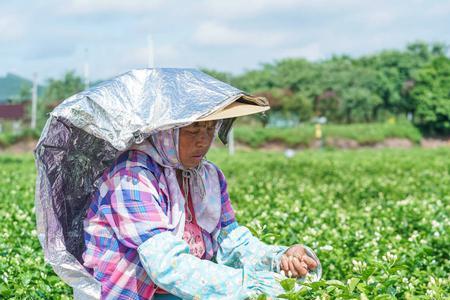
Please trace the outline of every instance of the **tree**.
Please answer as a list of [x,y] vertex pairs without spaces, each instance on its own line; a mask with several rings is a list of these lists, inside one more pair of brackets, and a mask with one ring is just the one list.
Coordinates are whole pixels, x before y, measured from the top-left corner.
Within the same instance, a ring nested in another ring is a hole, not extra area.
[[241,75],[235,77],[232,81],[233,85],[246,92],[252,93],[257,92],[265,91],[276,87],[280,87],[275,84],[274,79],[276,79],[274,72],[274,66],[270,64],[263,64],[261,70],[252,70],[248,71]]
[[279,61],[274,65],[272,74],[273,76],[272,80],[273,80],[275,86],[281,88],[287,88],[295,93],[300,92],[309,93],[309,91],[313,90],[313,86],[317,79],[317,69],[313,63],[311,63],[304,59],[284,59]]
[[83,90],[84,88],[84,84],[82,78],[73,71],[69,71],[64,75],[63,79],[48,79],[46,89],[45,87],[44,93],[39,102],[37,114],[38,120],[37,119],[38,128],[42,128],[44,126],[45,122],[48,117],[48,113],[57,105],[65,99]]
[[23,83],[21,86],[19,93],[19,99],[18,99],[20,102],[28,100],[30,100],[32,96],[31,89],[32,91],[32,84],[28,83]]
[[[344,55],[336,56],[317,62],[310,62],[302,58],[288,58],[261,65],[261,68],[248,71],[238,76],[215,71],[209,73],[249,93],[259,93],[269,98],[275,111],[293,113],[303,120],[308,120],[312,114],[324,116],[332,122],[362,122],[383,121],[389,116],[405,116],[412,113],[414,122],[422,127],[440,131],[444,128],[438,129],[438,123],[442,125],[447,121],[439,111],[434,109],[434,101],[443,101],[445,106],[445,86],[444,79],[440,78],[444,73],[431,67],[436,59],[448,59],[448,46],[442,43],[429,44],[419,41],[408,44],[403,50],[386,50],[373,54],[355,58]],[[435,91],[437,82],[444,86],[440,92]],[[432,98],[427,92],[434,94],[439,93],[440,100]],[[437,72],[434,76],[429,75],[431,69]],[[430,123],[434,117],[437,123]],[[428,79],[428,75],[437,79]],[[416,83],[421,86],[416,88]],[[420,116],[420,120],[414,120]]]
[[204,68],[201,68],[200,70],[205,73],[221,81],[231,84],[233,80],[233,76],[231,73],[218,71],[216,70]]
[[83,90],[84,88],[84,84],[82,78],[73,71],[68,71],[61,80],[57,79],[49,79],[44,94],[43,98],[43,102],[49,104],[53,104],[56,102],[60,102],[65,99]]
[[413,78],[415,82],[414,88],[410,91],[411,98],[416,106],[416,124],[429,133],[440,134],[450,134],[450,58],[443,56],[434,58],[432,62],[414,73]]
[[291,112],[298,117],[299,121],[306,122],[310,121],[313,116],[313,104],[310,97],[302,91],[296,93],[291,95],[285,96],[283,100],[284,106],[284,112]]
[[346,123],[359,122],[368,122],[372,121],[373,111],[374,107],[382,103],[381,98],[377,95],[373,93],[368,89],[360,86],[356,87],[351,87],[347,89],[343,92],[343,109],[345,113]]

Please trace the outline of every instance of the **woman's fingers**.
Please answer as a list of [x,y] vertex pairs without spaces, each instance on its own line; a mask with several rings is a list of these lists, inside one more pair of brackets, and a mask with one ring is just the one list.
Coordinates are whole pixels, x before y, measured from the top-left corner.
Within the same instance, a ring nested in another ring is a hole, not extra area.
[[305,263],[301,261],[296,257],[295,256],[292,260],[294,267],[295,265],[296,272],[298,275],[302,277],[306,275],[307,273],[308,272],[306,263]]
[[284,272],[286,276],[290,277],[294,276],[295,277],[301,277],[305,276],[308,272],[308,270],[312,270],[317,267],[317,263],[311,258],[306,255],[302,257],[291,255],[282,255],[281,260],[281,268]]
[[303,255],[303,260],[306,264],[308,268],[308,269],[313,270],[317,267],[317,263],[310,257],[306,255],[304,257]]
[[[292,276],[297,277],[298,277],[298,273],[295,266],[293,262],[293,256],[289,256],[289,269],[292,275]],[[289,277],[291,277],[290,275]]]
[[283,270],[287,273],[289,269],[288,258],[286,255],[282,255],[281,260],[281,266]]
[[281,266],[287,276],[290,277],[294,276],[296,277],[305,276],[309,270],[313,270],[317,268],[318,264],[315,260],[307,255],[306,251],[302,245],[297,244],[290,247],[283,255],[281,259]]

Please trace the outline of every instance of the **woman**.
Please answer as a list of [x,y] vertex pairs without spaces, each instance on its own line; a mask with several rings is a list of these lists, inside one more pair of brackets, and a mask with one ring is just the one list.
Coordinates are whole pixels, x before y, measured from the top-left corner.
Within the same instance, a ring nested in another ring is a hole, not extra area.
[[296,245],[290,247],[266,245],[251,235],[250,230],[237,224],[227,191],[227,185],[223,174],[219,168],[204,158],[223,122],[211,116],[208,121],[196,122],[188,126],[161,131],[151,136],[142,143],[121,154],[114,163],[103,175],[98,183],[84,224],[86,248],[83,255],[84,264],[102,285],[101,299],[182,299],[244,299],[259,292],[274,296],[283,292],[274,276],[276,271],[299,277],[316,268],[317,262],[306,254],[304,246]]

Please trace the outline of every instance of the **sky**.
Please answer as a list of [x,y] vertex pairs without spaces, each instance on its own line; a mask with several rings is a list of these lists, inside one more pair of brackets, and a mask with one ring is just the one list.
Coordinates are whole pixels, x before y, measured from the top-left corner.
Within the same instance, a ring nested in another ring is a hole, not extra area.
[[407,43],[417,41],[450,43],[450,1],[436,0],[421,1],[417,0],[401,1],[325,0],[209,0],[188,1],[156,0],[80,0],[14,1],[0,0],[0,77],[10,72],[30,79],[36,72],[40,82],[44,82],[49,78],[60,78],[70,69],[83,76],[86,64],[91,81],[113,77],[134,68],[157,67],[181,67],[206,68],[238,74],[287,57],[301,57],[313,61],[325,59],[333,55],[347,54],[356,57],[377,52],[383,49],[403,49]]

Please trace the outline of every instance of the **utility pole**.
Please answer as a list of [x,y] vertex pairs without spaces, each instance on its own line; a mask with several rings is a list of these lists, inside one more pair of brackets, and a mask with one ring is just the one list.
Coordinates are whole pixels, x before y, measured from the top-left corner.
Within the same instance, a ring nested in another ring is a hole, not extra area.
[[84,53],[84,81],[85,89],[88,89],[90,84],[89,77],[89,70],[88,53],[88,48],[85,48]]
[[31,124],[31,128],[34,129],[36,128],[36,122],[37,104],[37,72],[33,73],[33,77],[32,96],[32,107]]
[[233,127],[232,127],[229,132],[228,139],[228,145],[229,155],[234,155],[235,153],[234,135],[234,131]]
[[148,68],[154,68],[154,46],[152,37],[150,34],[147,36],[148,52],[149,50],[148,59]]

